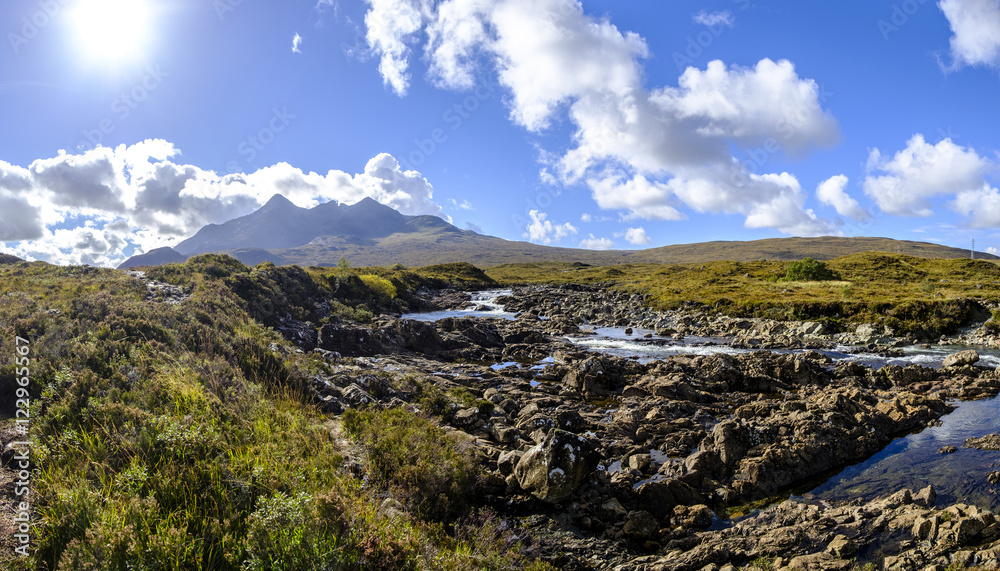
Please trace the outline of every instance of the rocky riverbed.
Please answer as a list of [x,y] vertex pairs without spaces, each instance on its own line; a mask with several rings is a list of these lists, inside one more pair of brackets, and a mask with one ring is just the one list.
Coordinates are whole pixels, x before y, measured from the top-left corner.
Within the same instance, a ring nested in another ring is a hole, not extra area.
[[[572,569],[728,569],[771,556],[775,568],[849,569],[853,564],[870,562],[889,569],[916,569],[953,564],[1000,565],[1000,526],[992,513],[965,504],[937,505],[934,489],[900,490],[888,496],[835,503],[788,496],[843,467],[870,458],[897,437],[932,425],[953,409],[953,399],[986,398],[1000,393],[1000,376],[971,353],[956,357],[941,368],[887,366],[876,369],[854,362],[837,362],[817,350],[848,342],[878,345],[887,350],[901,343],[878,332],[826,333],[821,325],[710,316],[694,308],[665,313],[650,310],[641,296],[579,287],[522,287],[495,301],[515,318],[448,317],[432,322],[383,315],[367,327],[335,322],[316,331],[292,322],[282,331],[325,364],[311,386],[322,409],[334,416],[353,406],[425,408],[428,390],[467,394],[467,403],[442,413],[450,433],[478,451],[487,475],[478,483],[480,496],[497,511],[518,517],[538,540],[538,551],[557,566]],[[797,348],[798,352],[747,351],[739,354],[677,355],[646,361],[587,351],[570,340],[602,325],[647,329],[664,339],[692,336],[728,338],[732,346],[748,349]],[[428,297],[428,306],[441,310],[467,308],[472,298],[457,291]]]

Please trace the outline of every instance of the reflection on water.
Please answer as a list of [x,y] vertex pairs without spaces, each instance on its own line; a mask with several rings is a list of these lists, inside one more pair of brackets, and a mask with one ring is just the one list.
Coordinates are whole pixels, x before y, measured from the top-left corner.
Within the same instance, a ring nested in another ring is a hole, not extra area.
[[[965,502],[996,511],[1000,509],[1000,487],[988,484],[987,474],[1000,467],[1000,452],[961,448],[964,440],[1000,431],[1000,397],[990,400],[956,403],[958,410],[942,418],[942,425],[897,439],[869,460],[847,468],[811,491],[810,495],[824,500],[848,500],[890,494],[904,488],[918,489],[933,484],[942,503]],[[688,337],[681,341],[658,337],[648,330],[636,329],[627,335],[624,328],[596,328],[593,335],[566,337],[581,348],[646,362],[678,355],[742,354],[751,351],[730,347],[726,339]],[[888,357],[867,353],[852,353],[853,348],[844,346],[823,352],[836,361],[853,361],[876,368],[889,365],[917,365],[940,368],[947,355],[967,348],[950,346],[906,347],[900,357]],[[409,319],[434,321],[448,317],[495,317],[514,320],[515,314],[505,312],[496,301],[498,297],[511,294],[510,290],[495,290],[474,295],[468,310],[404,315]],[[977,348],[981,357],[980,365],[992,368],[1000,365],[1000,350]],[[939,449],[951,445],[959,449],[954,454],[939,454]],[[495,369],[516,366],[516,362],[493,365]],[[622,468],[616,461],[609,468],[610,473]],[[551,363],[551,357],[535,366]],[[799,351],[777,351],[785,354]]]
[[[866,498],[895,492],[902,488],[918,489],[932,484],[944,504],[960,501],[996,511],[1000,506],[997,487],[987,483],[987,474],[995,469],[1000,462],[1000,452],[962,448],[963,441],[970,437],[980,437],[1000,430],[1000,398],[959,403],[956,411],[942,418],[942,424],[896,440],[869,460],[847,468],[811,492],[820,499],[848,500],[860,497]],[[957,446],[958,451],[951,454],[939,454],[938,449],[949,445]]]

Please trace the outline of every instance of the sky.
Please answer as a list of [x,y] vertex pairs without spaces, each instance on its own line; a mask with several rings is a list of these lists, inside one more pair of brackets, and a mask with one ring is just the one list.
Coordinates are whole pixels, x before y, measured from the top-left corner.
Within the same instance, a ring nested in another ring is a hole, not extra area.
[[4,0],[0,10],[0,251],[59,264],[116,265],[131,255],[178,243],[206,225],[249,214],[278,192],[304,208],[335,199],[350,204],[369,196],[408,215],[436,214],[460,227],[512,240],[591,249],[631,249],[716,240],[747,240],[791,236],[878,236],[931,242],[998,253],[1000,230],[1000,0],[857,0],[819,3],[796,0],[283,0]]

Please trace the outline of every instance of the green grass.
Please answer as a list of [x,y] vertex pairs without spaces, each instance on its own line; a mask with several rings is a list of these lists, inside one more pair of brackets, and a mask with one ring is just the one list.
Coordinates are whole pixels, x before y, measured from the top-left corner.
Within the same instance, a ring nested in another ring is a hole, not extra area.
[[839,277],[836,281],[785,282],[791,262],[711,262],[700,264],[630,264],[608,267],[579,264],[545,263],[506,265],[488,269],[486,274],[502,284],[547,283],[553,284],[574,283],[610,285],[617,289],[650,295],[650,305],[659,309],[675,309],[692,302],[730,316],[802,320],[823,320],[838,328],[864,322],[874,322],[890,327],[898,334],[929,338],[954,332],[959,327],[975,319],[986,319],[979,302],[997,303],[1000,299],[1000,267],[992,261],[960,259],[929,259],[886,253],[863,253],[826,261],[827,268]]
[[[349,451],[331,434],[337,422],[314,409],[307,389],[308,376],[326,365],[305,355],[278,358],[268,347],[287,343],[270,328],[282,314],[318,319],[318,301],[333,298],[338,279],[323,272],[265,265],[251,269],[223,256],[199,256],[184,264],[152,269],[149,276],[183,286],[192,298],[178,306],[145,301],[146,287],[120,272],[22,263],[0,265],[0,353],[12,356],[14,335],[31,340],[33,485],[36,528],[31,559],[12,559],[9,550],[0,555],[0,567],[16,571],[39,570],[492,569],[546,568],[526,558],[510,524],[477,509],[469,494],[482,468],[431,421],[400,411],[355,414],[357,446],[368,452],[361,479],[343,467]],[[362,287],[338,303],[359,312],[376,293]],[[9,360],[0,365],[0,394],[13,394],[16,370]],[[403,506],[403,512],[390,514],[381,507],[388,494]],[[394,428],[388,433],[363,419],[375,419]],[[0,421],[9,422],[13,409],[0,410]]]

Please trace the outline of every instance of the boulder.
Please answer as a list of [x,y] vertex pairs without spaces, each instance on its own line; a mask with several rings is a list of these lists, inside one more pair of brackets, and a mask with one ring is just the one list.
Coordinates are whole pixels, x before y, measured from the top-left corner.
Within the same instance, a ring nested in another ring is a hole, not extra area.
[[597,466],[598,460],[591,442],[585,438],[559,429],[550,429],[542,442],[531,448],[522,456],[514,470],[514,474],[521,487],[540,500],[550,503],[558,503],[570,497],[584,480]]
[[952,354],[945,358],[943,365],[945,368],[952,367],[959,367],[969,365],[969,366],[973,365],[979,361],[980,357],[977,351],[973,350],[965,350]]

